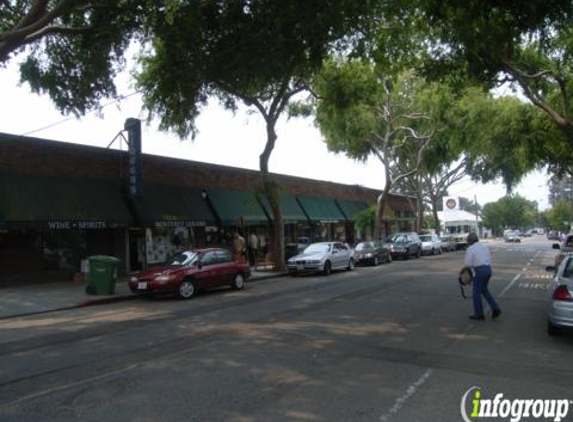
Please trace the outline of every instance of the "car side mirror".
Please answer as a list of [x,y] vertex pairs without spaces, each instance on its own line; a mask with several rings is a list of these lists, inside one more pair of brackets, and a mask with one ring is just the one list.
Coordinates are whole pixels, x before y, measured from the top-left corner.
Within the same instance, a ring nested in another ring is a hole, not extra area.
[[557,268],[555,267],[557,266],[546,266],[546,271],[549,272],[555,272]]
[[560,245],[558,243],[554,243],[552,246],[553,249],[558,249],[556,250],[560,249]]

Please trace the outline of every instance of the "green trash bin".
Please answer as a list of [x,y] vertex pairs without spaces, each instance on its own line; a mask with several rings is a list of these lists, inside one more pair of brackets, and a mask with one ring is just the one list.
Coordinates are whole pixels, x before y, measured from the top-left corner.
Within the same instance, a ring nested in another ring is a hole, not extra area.
[[99,255],[88,257],[89,265],[89,284],[86,289],[87,294],[106,295],[110,295],[114,294],[117,277],[117,266],[120,261],[118,258],[111,256]]

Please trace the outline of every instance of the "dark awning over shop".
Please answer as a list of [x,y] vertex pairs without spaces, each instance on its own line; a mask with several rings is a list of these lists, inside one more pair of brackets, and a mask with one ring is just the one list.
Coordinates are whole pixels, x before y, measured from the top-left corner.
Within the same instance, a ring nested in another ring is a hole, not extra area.
[[336,202],[340,208],[347,220],[351,221],[355,221],[358,214],[368,208],[368,206],[365,202],[359,201],[340,200],[336,200]]
[[334,200],[325,198],[300,196],[297,197],[300,204],[306,214],[311,221],[315,221],[327,223],[336,223],[346,221],[344,216],[336,204]]
[[131,221],[131,217],[121,194],[121,189],[119,184],[104,181],[18,174],[0,174],[0,226],[6,229],[47,228],[56,230],[63,229],[102,229],[128,226]]
[[[301,207],[294,196],[287,194],[283,194],[280,198],[280,204],[284,223],[287,224],[299,223],[308,222],[308,219]],[[269,217],[269,218],[273,219],[272,211],[267,199],[262,197],[262,204]]]
[[209,201],[210,201],[214,209],[222,224],[227,226],[240,225],[260,225],[269,223],[267,217],[263,209],[256,199],[253,193],[246,191],[238,191],[216,188],[206,189]]
[[143,191],[143,197],[132,199],[136,218],[139,224],[143,226],[156,227],[188,227],[209,225],[215,223],[215,218],[202,194],[202,190],[198,188],[187,187],[183,186],[161,185],[145,185]]

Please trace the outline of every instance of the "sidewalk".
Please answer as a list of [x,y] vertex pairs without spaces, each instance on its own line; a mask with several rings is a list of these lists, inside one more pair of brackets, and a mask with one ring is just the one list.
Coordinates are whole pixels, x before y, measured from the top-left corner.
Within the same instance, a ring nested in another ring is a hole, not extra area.
[[[19,316],[23,316],[96,305],[138,299],[139,295],[132,293],[127,284],[128,278],[121,278],[116,282],[115,295],[89,295],[85,293],[86,283],[64,281],[36,284],[26,284],[14,287],[0,288],[0,320]],[[286,273],[278,273],[253,271],[248,282],[257,281],[282,276]]]

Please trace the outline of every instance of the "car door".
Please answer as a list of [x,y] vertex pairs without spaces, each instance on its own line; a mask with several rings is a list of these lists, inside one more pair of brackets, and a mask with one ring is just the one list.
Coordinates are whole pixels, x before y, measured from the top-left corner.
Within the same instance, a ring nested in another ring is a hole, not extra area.
[[340,243],[335,243],[333,246],[333,263],[336,268],[340,268],[344,266],[346,266],[346,262],[347,260],[344,252],[343,245]]
[[218,259],[215,251],[206,251],[200,258],[200,263],[201,269],[196,273],[195,280],[196,278],[197,287],[202,288],[208,288],[213,287],[219,285],[220,281],[220,275],[217,269]]
[[217,283],[224,285],[230,284],[232,283],[237,272],[237,266],[230,252],[225,250],[218,250],[216,254],[218,262],[214,270],[219,274]]

